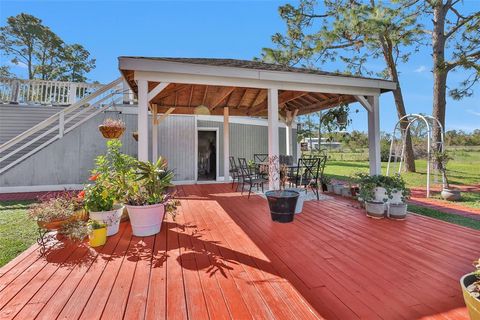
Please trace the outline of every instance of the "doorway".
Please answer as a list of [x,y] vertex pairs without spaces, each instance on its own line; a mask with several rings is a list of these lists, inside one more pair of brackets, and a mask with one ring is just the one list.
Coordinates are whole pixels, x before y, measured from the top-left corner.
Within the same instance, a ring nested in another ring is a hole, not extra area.
[[209,128],[207,129],[203,128],[198,130],[197,135],[197,181],[213,181],[217,180],[218,174],[218,128]]

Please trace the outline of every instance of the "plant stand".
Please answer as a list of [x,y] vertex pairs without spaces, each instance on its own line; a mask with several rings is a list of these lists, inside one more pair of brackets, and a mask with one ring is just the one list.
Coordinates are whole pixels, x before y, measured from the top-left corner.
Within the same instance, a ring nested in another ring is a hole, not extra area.
[[39,227],[38,228],[38,236],[36,240],[38,245],[40,246],[40,253],[43,257],[44,256],[47,250],[46,244],[53,238],[53,235],[50,234],[51,230],[46,229]]

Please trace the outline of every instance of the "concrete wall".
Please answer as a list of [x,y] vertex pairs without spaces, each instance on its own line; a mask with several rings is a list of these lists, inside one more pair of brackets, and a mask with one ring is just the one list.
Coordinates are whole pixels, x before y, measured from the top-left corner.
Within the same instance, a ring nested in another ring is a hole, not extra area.
[[6,142],[42,121],[61,110],[61,107],[32,106],[18,105],[0,105],[0,145]]

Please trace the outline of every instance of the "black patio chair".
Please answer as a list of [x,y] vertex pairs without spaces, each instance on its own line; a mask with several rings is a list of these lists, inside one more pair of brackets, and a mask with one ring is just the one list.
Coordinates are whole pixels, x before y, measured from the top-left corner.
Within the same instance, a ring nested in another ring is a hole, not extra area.
[[319,199],[320,174],[321,172],[323,176],[323,171],[326,161],[326,156],[320,156],[322,157],[306,158],[300,158],[299,160],[298,167],[293,177],[288,177],[294,179],[289,181],[297,187],[302,185],[307,193],[309,186],[316,196],[318,201]]
[[232,188],[234,187],[235,179],[239,184],[239,175],[240,175],[238,166],[237,165],[233,156],[229,156],[230,167],[229,172],[232,177]]
[[254,154],[254,162],[258,164],[259,163],[264,163],[268,162],[268,154]]
[[268,182],[268,180],[262,177],[255,177],[257,176],[251,174],[249,169],[248,166],[245,166],[241,164],[239,168],[240,170],[242,182],[242,191],[241,189],[242,196],[244,191],[245,185],[249,185],[248,198],[250,198],[251,193],[252,189],[254,186],[258,189],[260,186],[263,193],[264,189],[264,184]]

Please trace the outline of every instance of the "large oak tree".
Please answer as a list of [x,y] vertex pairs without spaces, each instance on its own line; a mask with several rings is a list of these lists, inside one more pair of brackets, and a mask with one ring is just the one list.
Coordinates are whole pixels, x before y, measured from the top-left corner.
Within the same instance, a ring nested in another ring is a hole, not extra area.
[[[286,23],[287,29],[285,33],[276,33],[272,39],[277,48],[267,48],[263,50],[262,58],[267,61],[290,65],[302,64],[308,67],[315,67],[337,61],[342,63],[351,73],[359,75],[372,75],[374,71],[367,69],[367,62],[374,60],[382,60],[386,68],[376,74],[392,80],[398,84],[397,89],[393,92],[398,118],[403,117],[406,113],[398,70],[398,63],[408,61],[410,54],[419,48],[422,29],[418,21],[419,16],[418,5],[415,1],[402,0],[386,3],[370,0],[369,2],[352,0],[323,0],[320,4],[313,0],[301,0],[297,6],[287,4],[279,8],[280,15]],[[415,171],[415,166],[413,148],[409,132],[405,131],[406,139],[405,168],[409,171]],[[401,127],[405,130],[408,123],[402,123]]]

